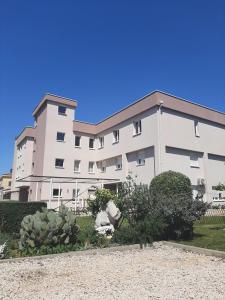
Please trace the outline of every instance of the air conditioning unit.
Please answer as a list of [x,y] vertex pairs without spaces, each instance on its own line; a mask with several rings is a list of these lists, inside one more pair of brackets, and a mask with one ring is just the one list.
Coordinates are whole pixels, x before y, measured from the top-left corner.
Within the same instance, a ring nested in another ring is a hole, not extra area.
[[205,185],[205,179],[203,178],[198,178],[197,181],[197,185],[202,185],[200,186]]

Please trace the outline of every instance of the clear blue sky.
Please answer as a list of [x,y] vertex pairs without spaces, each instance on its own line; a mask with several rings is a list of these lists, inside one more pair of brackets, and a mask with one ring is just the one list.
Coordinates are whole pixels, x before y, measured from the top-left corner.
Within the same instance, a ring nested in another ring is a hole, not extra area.
[[0,5],[0,168],[0,173],[9,171],[12,163],[14,138],[26,125],[34,125],[31,112],[45,92],[53,93],[78,100],[77,118],[84,121],[95,122],[100,120],[153,90],[161,90],[205,105],[221,111],[225,111],[225,1],[190,0],[186,1],[134,0],[93,0],[87,1],[66,0],[62,1],[52,0],[19,0],[1,0]]

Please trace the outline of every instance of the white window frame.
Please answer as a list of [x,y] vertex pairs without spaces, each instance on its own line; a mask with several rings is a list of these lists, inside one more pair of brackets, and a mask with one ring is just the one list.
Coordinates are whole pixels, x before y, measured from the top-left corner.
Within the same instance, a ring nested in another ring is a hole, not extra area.
[[199,122],[198,121],[194,121],[195,132],[195,136],[198,137],[200,137],[199,128]]
[[104,137],[99,137],[99,149],[105,148],[104,147]]
[[[89,148],[90,150],[94,150],[95,148],[95,139],[93,138],[89,138]],[[90,147],[90,141],[93,140],[93,147]]]
[[[59,189],[57,188],[53,188],[52,191],[52,197],[55,198],[62,198],[62,189],[60,189],[60,196],[59,194]],[[56,195],[54,195],[54,190],[57,191],[58,191],[58,194]]]
[[[89,161],[88,166],[88,173],[90,174],[94,174],[95,172],[95,165],[94,161]],[[92,171],[90,167],[90,166],[92,163]]]
[[[74,160],[74,173],[80,173],[80,167],[81,161],[79,160]],[[76,162],[80,163],[78,164],[78,168],[79,169],[75,170],[75,166]]]
[[116,166],[116,168],[114,169],[118,170],[122,170],[122,158],[116,158],[115,164]]
[[[55,168],[62,168],[60,169],[64,168],[64,159],[60,158],[55,158]],[[63,164],[62,162],[62,166],[60,166],[56,165],[56,161],[58,160],[62,160]]]
[[[65,133],[63,132],[57,132],[56,139],[57,142],[65,142]],[[63,139],[58,139],[58,134],[62,134],[63,135]]]
[[195,168],[200,168],[199,161],[199,157],[198,153],[193,152],[191,153],[190,154],[190,167]]
[[[75,140],[74,141],[76,149],[77,148],[81,148],[81,136],[75,135]],[[76,138],[80,139],[79,140],[79,145],[76,145]]]
[[100,171],[101,173],[105,173],[106,171],[106,161],[101,161],[100,167]]
[[137,153],[137,155],[136,166],[144,166],[145,164],[145,152],[141,152]]
[[136,136],[141,134],[142,132],[142,124],[141,120],[137,120],[133,122],[133,136]]
[[120,138],[119,129],[115,130],[113,130],[113,144],[118,143],[119,143]]

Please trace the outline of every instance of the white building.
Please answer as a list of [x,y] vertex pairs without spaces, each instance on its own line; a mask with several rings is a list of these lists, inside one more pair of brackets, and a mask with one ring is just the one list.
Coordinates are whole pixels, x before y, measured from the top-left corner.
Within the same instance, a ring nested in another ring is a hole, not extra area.
[[75,114],[77,106],[76,101],[49,94],[45,95],[33,112],[34,126],[25,128],[15,141],[11,198],[16,199],[33,201],[38,200],[51,201],[51,207],[56,207],[59,201],[65,203],[75,197],[78,189],[79,198],[84,199],[93,191],[92,185],[107,184],[108,187],[116,189],[118,182],[124,181],[130,173],[139,182],[149,184],[152,178],[163,171],[172,170],[182,172],[191,179],[194,195],[200,192],[204,194],[204,199],[211,202],[217,193],[212,189],[220,182],[225,182],[225,114],[191,102],[161,92],[155,91],[102,121],[96,124],[92,124],[75,120]]

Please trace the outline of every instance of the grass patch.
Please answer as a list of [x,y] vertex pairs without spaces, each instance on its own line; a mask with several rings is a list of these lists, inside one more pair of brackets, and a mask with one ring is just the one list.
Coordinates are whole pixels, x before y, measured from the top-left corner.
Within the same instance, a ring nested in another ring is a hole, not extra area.
[[225,224],[224,224],[218,223],[220,224],[204,224],[198,225],[197,223],[194,227],[194,238],[191,240],[182,240],[177,243],[180,243],[198,247],[211,249],[216,250],[225,251],[225,229]]
[[80,216],[76,217],[77,226],[78,224],[80,228],[80,232],[81,231],[88,228],[88,227],[91,228],[91,227],[93,228],[95,223],[95,219],[91,216]]
[[12,236],[11,235],[6,233],[1,233],[0,231],[0,245],[5,244],[3,243],[7,241],[7,243],[11,243],[12,239]]
[[[204,220],[197,221],[194,226],[194,238],[191,240],[181,240],[177,242],[180,243],[199,247],[217,250],[225,251],[225,229],[225,223],[221,223],[221,217],[204,217]],[[76,219],[77,223],[80,227],[80,234],[84,235],[84,239],[88,238],[92,236],[92,232],[94,228],[95,219],[90,216],[78,216]],[[17,240],[15,239],[19,237],[12,236],[12,234],[0,233],[0,245],[7,241],[8,247],[8,253],[7,257],[18,257],[19,253],[16,244]],[[116,231],[113,241],[116,243],[127,244],[133,243],[132,239],[129,235],[129,228],[127,220],[124,220],[118,231]]]
[[0,232],[0,245],[4,244],[6,241],[6,245],[5,256],[7,258],[14,257],[18,257],[20,256],[18,251],[18,247],[17,240],[13,236],[12,234],[4,233]]

